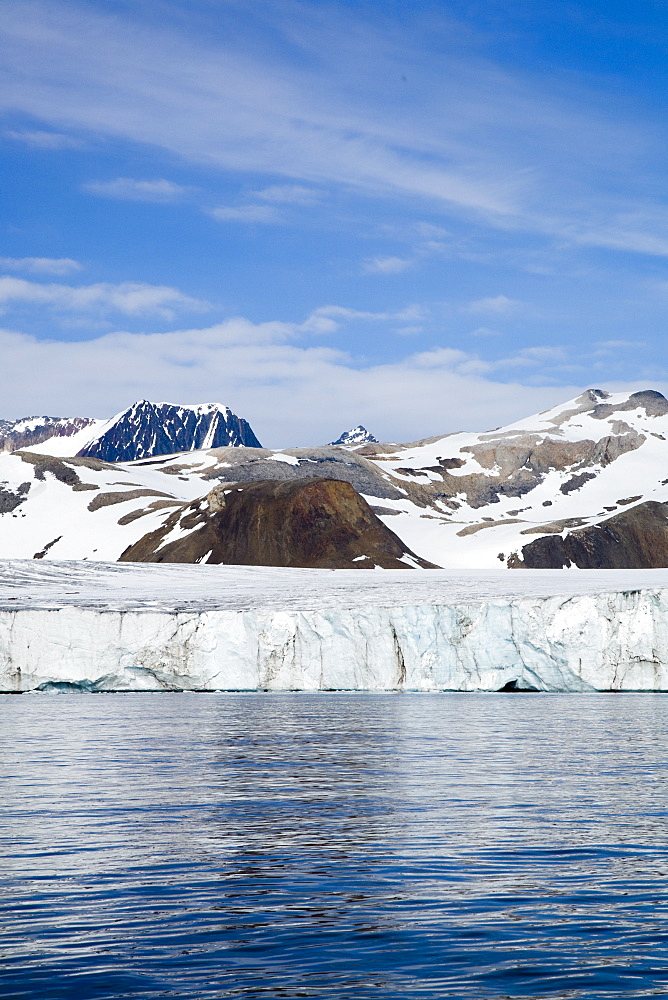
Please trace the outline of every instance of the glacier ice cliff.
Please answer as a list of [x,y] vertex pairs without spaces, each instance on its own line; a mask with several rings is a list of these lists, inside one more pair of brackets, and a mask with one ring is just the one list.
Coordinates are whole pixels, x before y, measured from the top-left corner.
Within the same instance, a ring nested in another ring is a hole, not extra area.
[[506,688],[545,691],[668,690],[668,570],[614,571],[438,572],[373,572],[118,564],[46,563],[19,560],[0,563],[0,690],[6,693],[77,688],[92,691],[143,690],[301,690],[494,691]]

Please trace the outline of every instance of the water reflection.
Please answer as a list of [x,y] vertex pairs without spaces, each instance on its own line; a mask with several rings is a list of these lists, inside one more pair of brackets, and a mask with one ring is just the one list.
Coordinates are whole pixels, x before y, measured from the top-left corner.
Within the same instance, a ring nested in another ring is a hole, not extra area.
[[0,699],[3,787],[3,845],[0,995],[32,998],[213,997],[609,997],[663,993],[668,982],[665,909],[668,701],[660,696],[399,695],[145,695],[28,696]]

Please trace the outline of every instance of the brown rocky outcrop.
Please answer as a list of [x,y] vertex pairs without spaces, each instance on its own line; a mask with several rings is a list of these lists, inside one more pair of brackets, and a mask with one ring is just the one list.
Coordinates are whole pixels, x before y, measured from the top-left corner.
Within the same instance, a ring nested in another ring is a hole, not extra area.
[[619,513],[599,524],[578,529],[564,535],[545,535],[522,547],[521,556],[514,554],[508,560],[509,568],[560,568],[572,565],[585,569],[606,568],[657,568],[668,567],[668,503],[649,501]]
[[162,527],[148,534],[124,551],[119,561],[207,563],[324,568],[407,568],[410,564],[433,569],[432,564],[412,553],[398,537],[380,521],[363,498],[347,482],[325,479],[304,479],[218,485],[205,498],[180,508],[168,517]]

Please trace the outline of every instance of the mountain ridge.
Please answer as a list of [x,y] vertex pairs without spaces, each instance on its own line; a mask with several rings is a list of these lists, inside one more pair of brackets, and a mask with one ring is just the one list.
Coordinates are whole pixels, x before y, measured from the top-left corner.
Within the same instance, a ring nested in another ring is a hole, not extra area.
[[262,447],[246,419],[237,416],[229,407],[215,403],[178,405],[164,402],[156,403],[143,399],[138,401],[116,415],[98,432],[97,436],[77,453],[80,457],[93,457],[112,462],[137,460],[187,451],[195,451],[224,446]]
[[33,450],[41,453],[64,456],[96,457],[106,461],[130,461],[211,447],[230,446],[262,447],[247,420],[238,416],[228,407],[218,403],[188,404],[154,403],[144,399],[134,403],[107,420],[86,417],[56,418],[46,416],[24,418],[14,421],[0,420],[0,451]]
[[[0,454],[0,556],[113,560],[147,534],[161,530],[172,512],[203,497],[219,486],[243,488],[253,482],[323,479],[349,483],[411,552],[428,562],[448,568],[513,569],[525,566],[612,565],[668,565],[668,400],[653,389],[620,394],[593,388],[562,404],[495,430],[441,435],[406,444],[369,443],[351,450],[334,445],[294,449],[270,449],[235,445],[154,457],[134,462],[107,462],[96,457],[58,458],[30,450]],[[643,539],[653,537],[651,556]]]

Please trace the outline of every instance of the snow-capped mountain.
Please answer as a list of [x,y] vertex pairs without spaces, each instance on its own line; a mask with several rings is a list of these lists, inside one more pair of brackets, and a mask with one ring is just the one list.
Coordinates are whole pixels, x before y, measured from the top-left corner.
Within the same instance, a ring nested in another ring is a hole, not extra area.
[[[538,566],[668,566],[668,401],[657,391],[612,394],[593,388],[562,405],[485,434],[458,433],[405,446],[369,445],[357,452],[378,464],[406,493],[406,500],[386,503],[396,511],[391,523],[394,531],[418,554],[447,567]],[[652,544],[643,543],[651,534]]]
[[80,445],[71,450],[73,441],[90,437],[92,430],[103,422],[93,418],[81,417],[64,418],[45,416],[34,416],[13,421],[0,420],[0,451],[13,451],[23,449],[31,449],[47,441],[51,441],[55,450],[51,453],[58,454],[74,454]]
[[77,454],[82,457],[94,457],[108,462],[131,461],[181,452],[230,446],[261,447],[248,422],[234,414],[228,407],[214,403],[190,405],[177,405],[163,402],[157,403],[141,400],[121,412],[104,424],[96,435]]
[[349,448],[355,448],[368,443],[377,443],[377,439],[362,425],[358,425],[355,427],[342,433],[336,441],[331,442],[331,445]]
[[512,568],[526,566],[668,566],[668,400],[653,390],[628,394],[590,390],[565,404],[491,432],[449,434],[405,445],[368,443],[352,451],[338,446],[280,450],[232,446],[154,458],[148,463],[109,463],[94,457],[60,458],[28,451],[0,455],[0,557],[117,560],[127,548],[154,531],[169,545],[201,527],[191,504],[201,500],[204,518],[209,498],[219,485],[310,478],[348,481],[386,525],[419,557],[446,568]]
[[228,407],[217,404],[178,405],[141,400],[108,420],[80,417],[66,418],[32,417],[14,421],[0,421],[0,451],[26,450],[57,456],[79,455],[100,458],[107,461],[128,461],[205,448],[232,446],[261,447],[259,442],[247,421],[233,413]]

